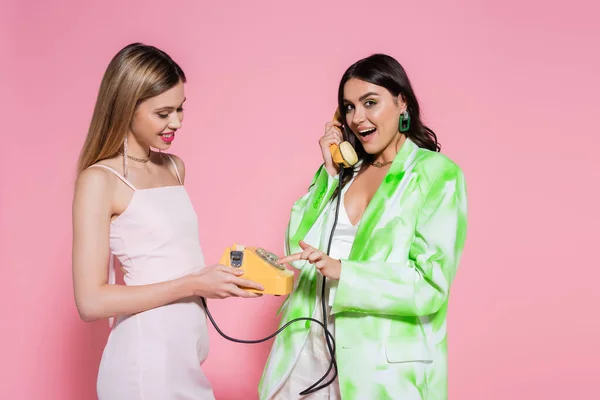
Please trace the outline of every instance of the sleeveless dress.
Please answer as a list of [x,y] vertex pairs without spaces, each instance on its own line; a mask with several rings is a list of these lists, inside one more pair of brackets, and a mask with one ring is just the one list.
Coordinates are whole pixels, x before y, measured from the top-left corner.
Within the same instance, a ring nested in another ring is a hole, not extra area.
[[[112,329],[102,356],[97,381],[97,395],[100,400],[194,400],[215,399],[212,388],[200,366],[207,357],[209,346],[206,315],[198,297],[194,296],[134,315],[122,316],[111,322]],[[100,164],[93,165],[110,171],[134,191],[132,199],[125,211],[110,223],[110,249],[112,254],[118,258],[125,271],[124,280],[127,285],[144,285],[171,280],[204,268],[204,259],[199,240],[197,216],[182,184],[175,162],[169,157],[174,167],[180,185],[143,189],[138,189],[120,174],[111,168]],[[109,283],[114,284],[115,280],[111,254]]]

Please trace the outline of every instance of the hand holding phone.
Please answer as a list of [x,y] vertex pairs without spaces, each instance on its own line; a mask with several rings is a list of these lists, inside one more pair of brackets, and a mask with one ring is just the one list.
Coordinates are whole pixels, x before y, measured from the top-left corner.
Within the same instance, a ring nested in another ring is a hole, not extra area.
[[331,176],[335,176],[339,171],[340,165],[346,168],[355,165],[358,161],[357,155],[350,143],[344,140],[342,131],[344,128],[340,118],[339,109],[336,109],[333,119],[325,124],[325,133],[320,140],[320,144],[326,169]]

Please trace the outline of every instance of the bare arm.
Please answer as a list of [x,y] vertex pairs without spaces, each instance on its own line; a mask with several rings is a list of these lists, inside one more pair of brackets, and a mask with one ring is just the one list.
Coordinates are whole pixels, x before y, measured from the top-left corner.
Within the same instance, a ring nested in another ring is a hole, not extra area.
[[238,277],[244,272],[227,267],[216,265],[208,267],[199,272],[175,280],[153,284],[136,286],[114,285],[108,284],[109,232],[112,212],[112,197],[116,180],[100,169],[92,168],[81,173],[76,184],[73,206],[73,233],[72,266],[75,301],[81,318],[85,321],[89,321],[116,316],[133,314],[161,306],[182,298],[195,295],[212,298],[222,298],[230,296],[256,297],[256,294],[242,290],[237,286],[243,286],[263,290],[261,286]]

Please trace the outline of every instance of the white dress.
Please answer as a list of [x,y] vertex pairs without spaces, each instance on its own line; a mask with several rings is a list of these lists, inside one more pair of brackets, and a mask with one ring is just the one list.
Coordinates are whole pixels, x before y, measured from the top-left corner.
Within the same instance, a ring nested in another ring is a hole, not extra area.
[[[325,388],[319,390],[307,396],[300,396],[299,393],[312,385],[326,373],[330,363],[330,356],[325,339],[325,334],[322,327],[313,322],[310,329],[308,338],[300,354],[298,359],[286,381],[272,398],[278,400],[292,400],[296,399],[309,400],[323,399],[336,400],[341,400],[338,379]],[[358,225],[352,225],[347,213],[344,203],[345,194],[355,177],[343,187],[340,202],[340,210],[336,227],[332,240],[330,256],[336,259],[345,259],[349,256],[355,237]],[[326,278],[326,309],[328,316],[334,299],[337,282]],[[322,280],[319,276],[317,287],[317,304],[312,318],[322,321],[322,307],[321,302]],[[337,201],[331,201],[327,221],[327,229],[324,229],[324,235],[329,235],[333,223]],[[335,316],[329,316],[327,323],[329,332],[335,337]],[[329,376],[318,385],[321,385],[330,380],[333,372],[333,368]],[[327,243],[328,237],[321,241]]]
[[[117,318],[110,334],[102,356],[97,381],[97,395],[100,400],[204,400],[214,399],[212,388],[202,370],[201,365],[207,357],[209,347],[206,314],[198,297],[192,297],[143,312]],[[197,217],[183,185],[144,189],[137,189],[119,173],[105,166],[94,165],[110,170],[134,191],[131,202],[123,213],[112,221],[110,228],[110,248],[127,272],[124,277],[126,285],[141,285],[161,282],[177,278],[204,267],[203,253],[200,246]],[[114,283],[114,272],[110,274],[109,283]]]

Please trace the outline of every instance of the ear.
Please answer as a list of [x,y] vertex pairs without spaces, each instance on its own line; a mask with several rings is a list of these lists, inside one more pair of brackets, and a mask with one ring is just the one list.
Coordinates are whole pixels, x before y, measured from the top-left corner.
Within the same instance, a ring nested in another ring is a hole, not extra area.
[[407,110],[407,105],[405,100],[402,95],[403,94],[400,94],[394,98],[394,101],[399,110],[400,113],[402,113]]

